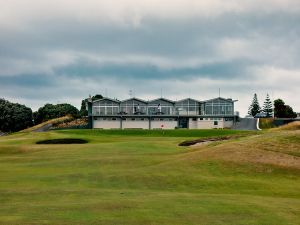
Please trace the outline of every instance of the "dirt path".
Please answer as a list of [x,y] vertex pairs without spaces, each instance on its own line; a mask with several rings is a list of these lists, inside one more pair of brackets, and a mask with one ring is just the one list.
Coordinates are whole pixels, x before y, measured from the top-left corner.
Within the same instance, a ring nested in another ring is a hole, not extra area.
[[32,131],[35,132],[45,132],[50,130],[50,128],[54,125],[50,123],[51,124],[47,124],[41,127],[34,130]]
[[7,134],[3,132],[0,131],[0,136],[6,136]]

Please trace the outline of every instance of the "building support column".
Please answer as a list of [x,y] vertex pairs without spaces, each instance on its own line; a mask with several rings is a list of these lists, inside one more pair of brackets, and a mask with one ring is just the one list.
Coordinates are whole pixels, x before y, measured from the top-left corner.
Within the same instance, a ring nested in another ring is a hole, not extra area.
[[87,106],[88,110],[88,128],[91,129],[93,128],[93,123],[92,108],[92,103],[93,105],[92,100],[93,99],[89,98],[87,104],[88,108]]

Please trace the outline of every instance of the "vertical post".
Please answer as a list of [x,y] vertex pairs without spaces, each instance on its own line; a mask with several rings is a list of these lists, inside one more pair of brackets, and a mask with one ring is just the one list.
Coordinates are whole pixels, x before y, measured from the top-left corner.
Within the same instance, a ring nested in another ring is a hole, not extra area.
[[92,108],[92,100],[91,95],[88,99],[87,105],[88,107],[88,128],[91,129],[93,128],[93,123]]

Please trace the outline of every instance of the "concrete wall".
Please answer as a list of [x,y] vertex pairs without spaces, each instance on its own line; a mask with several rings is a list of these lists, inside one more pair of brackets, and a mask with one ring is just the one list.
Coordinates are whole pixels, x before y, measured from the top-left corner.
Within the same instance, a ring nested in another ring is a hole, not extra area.
[[133,121],[123,120],[122,123],[122,127],[123,129],[138,128],[145,129],[149,129],[149,121],[147,120],[141,121],[143,120],[137,121]]
[[[198,129],[198,121],[192,121],[194,120],[191,118],[189,118],[188,124],[188,128],[191,129]],[[198,118],[196,119],[198,120]]]
[[112,129],[116,129],[120,128],[120,120],[94,120],[93,123],[93,128]]
[[231,128],[233,125],[233,121],[224,121],[224,128]]
[[216,125],[216,128],[213,124],[213,121],[209,120],[200,120],[202,121],[197,121],[197,128],[200,129],[205,129],[218,128]]
[[224,128],[224,121],[218,120],[217,123],[218,121],[218,125],[214,125],[214,120],[198,120],[197,123],[197,128],[200,129],[208,129],[219,128],[217,129],[222,128]]
[[175,129],[176,126],[177,128],[178,123],[177,121],[151,121],[151,129]]
[[[223,128],[231,128],[233,125],[233,121],[225,121],[222,117],[222,120],[210,120],[212,119],[204,120],[206,119],[200,120],[198,117],[196,121],[192,119],[194,118],[189,118],[188,123],[188,128],[191,129],[209,129],[218,128],[216,129]],[[120,119],[114,120],[103,120],[103,118],[98,118],[97,120],[93,119],[93,128],[112,129],[119,129],[121,128]],[[146,117],[145,120],[122,120],[122,129],[149,129],[149,121]],[[171,121],[164,119],[166,120],[151,120],[151,129],[176,129],[174,128],[178,126],[178,121],[173,120]],[[218,121],[218,125],[214,125],[214,121]]]

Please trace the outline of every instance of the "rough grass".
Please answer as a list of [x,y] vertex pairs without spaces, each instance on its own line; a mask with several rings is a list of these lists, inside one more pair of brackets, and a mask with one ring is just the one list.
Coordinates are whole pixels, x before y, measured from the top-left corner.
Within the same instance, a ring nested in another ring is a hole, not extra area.
[[63,122],[72,120],[73,118],[74,117],[68,115],[63,117],[62,117],[49,120],[34,126],[23,130],[19,132],[30,132],[40,128],[48,124],[58,124],[63,123]]
[[86,126],[88,125],[88,121],[87,118],[77,118],[79,119],[67,120],[57,124],[55,124],[53,128],[56,129],[66,129],[74,127],[81,127]]
[[279,127],[274,129],[275,130],[300,130],[300,121],[294,121],[296,122],[292,122]]
[[268,129],[276,127],[273,123],[274,119],[272,118],[260,118],[259,121],[259,128],[262,129]]
[[[180,142],[197,137],[225,135],[222,130],[200,131],[181,130],[162,133],[155,131],[148,133],[133,133],[134,131],[68,130],[43,133],[20,133],[0,138],[0,224],[143,224],[266,224],[300,224],[300,181],[299,156],[300,148],[299,131],[248,132],[238,139],[219,142],[195,148],[177,146]],[[36,141],[56,138],[82,138],[90,141],[87,145],[35,145]]]

